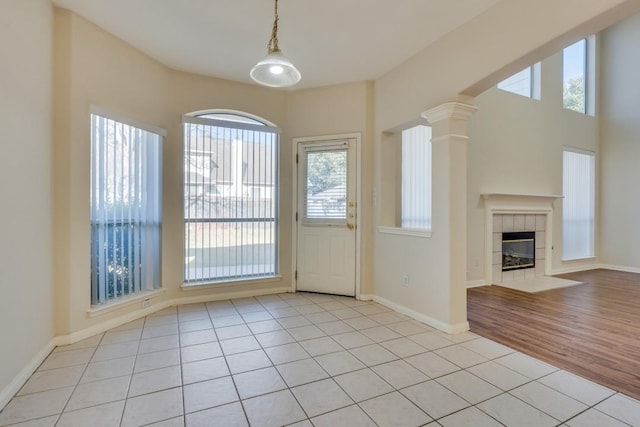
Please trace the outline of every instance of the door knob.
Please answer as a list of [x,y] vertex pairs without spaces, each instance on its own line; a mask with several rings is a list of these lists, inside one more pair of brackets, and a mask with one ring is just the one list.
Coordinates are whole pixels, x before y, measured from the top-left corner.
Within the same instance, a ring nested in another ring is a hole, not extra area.
[[355,225],[350,223],[347,223],[347,227],[349,230],[353,230],[355,227]]

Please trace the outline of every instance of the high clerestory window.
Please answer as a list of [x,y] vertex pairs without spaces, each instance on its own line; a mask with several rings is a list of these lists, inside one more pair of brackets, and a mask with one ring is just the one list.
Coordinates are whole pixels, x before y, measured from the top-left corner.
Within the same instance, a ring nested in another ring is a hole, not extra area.
[[532,66],[528,67],[497,84],[497,88],[509,92],[526,97],[539,100],[540,98],[540,63],[537,63]]
[[241,112],[217,111],[184,116],[184,283],[189,284],[250,279],[274,276],[278,271],[278,173],[279,129],[261,119]]
[[581,40],[567,47],[563,51],[563,104],[564,108],[583,114],[595,115],[595,110],[595,37],[593,36]]

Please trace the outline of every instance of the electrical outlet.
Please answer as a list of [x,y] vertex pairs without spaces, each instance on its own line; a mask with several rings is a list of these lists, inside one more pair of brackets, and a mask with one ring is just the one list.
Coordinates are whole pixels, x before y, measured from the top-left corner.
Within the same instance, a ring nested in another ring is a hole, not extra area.
[[145,299],[141,304],[141,308],[147,308],[151,306],[152,304],[152,303],[151,299]]
[[409,285],[409,277],[408,275],[404,275],[402,279],[402,286],[404,287],[408,287]]

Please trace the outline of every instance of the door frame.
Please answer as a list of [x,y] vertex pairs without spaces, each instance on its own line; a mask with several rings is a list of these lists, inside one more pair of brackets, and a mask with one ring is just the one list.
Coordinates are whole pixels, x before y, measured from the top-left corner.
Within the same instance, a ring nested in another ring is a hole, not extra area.
[[293,138],[292,151],[293,168],[292,175],[292,244],[291,287],[293,292],[297,292],[297,281],[296,277],[298,249],[298,221],[295,220],[299,202],[298,197],[298,165],[296,158],[299,143],[305,143],[314,142],[323,143],[336,140],[355,140],[356,163],[355,168],[356,187],[355,192],[356,203],[355,256],[355,298],[360,300],[361,278],[361,198],[361,181],[362,167],[361,144],[361,133],[347,133],[343,134],[339,134],[309,137],[301,137]]

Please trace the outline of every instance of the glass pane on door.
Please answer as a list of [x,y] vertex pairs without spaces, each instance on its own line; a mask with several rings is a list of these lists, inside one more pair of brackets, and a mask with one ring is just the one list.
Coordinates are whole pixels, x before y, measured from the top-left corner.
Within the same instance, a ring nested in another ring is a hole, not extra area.
[[305,200],[305,219],[347,219],[347,149],[319,151],[306,151],[306,175],[304,196]]

